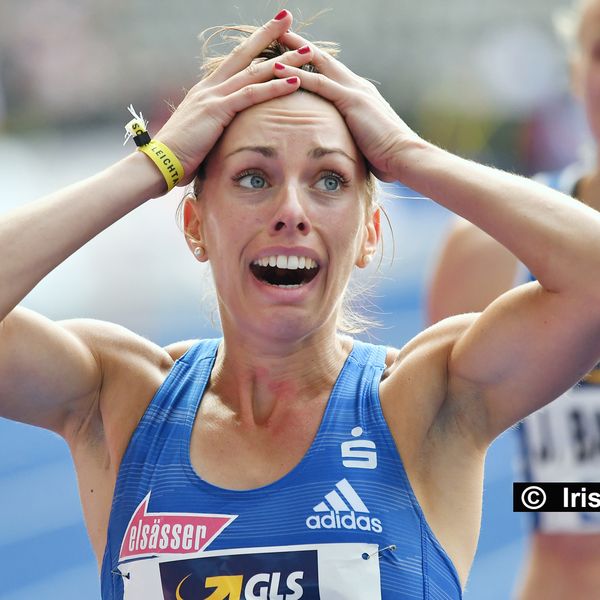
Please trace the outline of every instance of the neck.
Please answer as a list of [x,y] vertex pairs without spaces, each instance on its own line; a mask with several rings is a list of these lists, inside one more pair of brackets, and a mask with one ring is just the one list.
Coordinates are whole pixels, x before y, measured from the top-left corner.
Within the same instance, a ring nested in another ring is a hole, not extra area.
[[233,411],[240,423],[250,426],[267,425],[288,409],[316,400],[321,400],[328,395],[351,349],[352,343],[350,339],[337,335],[334,329],[328,328],[303,338],[290,341],[268,339],[264,337],[251,339],[249,335],[240,335],[239,329],[230,336],[224,326],[224,342],[221,347],[211,377],[209,390],[229,409]]

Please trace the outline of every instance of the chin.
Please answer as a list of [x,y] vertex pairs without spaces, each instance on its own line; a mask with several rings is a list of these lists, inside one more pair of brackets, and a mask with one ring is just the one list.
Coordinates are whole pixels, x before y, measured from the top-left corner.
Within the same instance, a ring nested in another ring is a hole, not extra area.
[[263,340],[271,340],[278,343],[289,343],[301,340],[323,329],[326,323],[325,319],[316,319],[314,314],[308,315],[297,307],[282,307],[278,308],[271,308],[259,317],[254,316],[251,323],[247,323],[243,326],[243,330]]
[[320,328],[318,323],[305,315],[297,314],[290,314],[291,311],[282,310],[278,315],[271,314],[269,318],[263,322],[261,327],[264,336],[272,338],[282,342],[299,340],[304,338]]

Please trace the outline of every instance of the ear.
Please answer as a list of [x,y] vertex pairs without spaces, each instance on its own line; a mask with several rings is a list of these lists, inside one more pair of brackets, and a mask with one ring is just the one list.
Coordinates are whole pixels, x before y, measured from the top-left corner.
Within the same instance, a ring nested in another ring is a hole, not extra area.
[[360,268],[365,268],[370,262],[376,251],[380,239],[381,209],[374,210],[366,220],[364,236],[360,252],[355,264]]
[[[197,260],[204,262],[208,260],[206,246],[202,231],[202,212],[201,203],[196,200],[194,196],[190,194],[184,198],[183,215],[183,222],[185,238],[189,248]],[[198,248],[202,249],[199,254]]]

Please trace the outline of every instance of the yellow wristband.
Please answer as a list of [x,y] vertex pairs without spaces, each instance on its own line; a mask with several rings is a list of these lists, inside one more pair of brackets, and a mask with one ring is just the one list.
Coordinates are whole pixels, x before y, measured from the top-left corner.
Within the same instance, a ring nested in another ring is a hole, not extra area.
[[147,155],[156,165],[161,172],[167,184],[168,192],[183,179],[184,173],[181,163],[170,149],[164,144],[156,140],[152,140],[148,143],[138,147],[138,151],[140,151]]

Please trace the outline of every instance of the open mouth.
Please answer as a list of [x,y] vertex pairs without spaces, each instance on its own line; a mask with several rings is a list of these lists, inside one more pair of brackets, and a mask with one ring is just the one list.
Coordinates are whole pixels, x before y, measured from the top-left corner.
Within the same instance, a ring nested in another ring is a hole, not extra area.
[[250,269],[254,276],[260,281],[273,286],[288,288],[296,288],[306,284],[313,280],[316,276],[319,270],[319,266],[315,260],[311,258],[302,256],[289,256],[279,255],[275,256],[263,257],[252,262],[250,266]]

